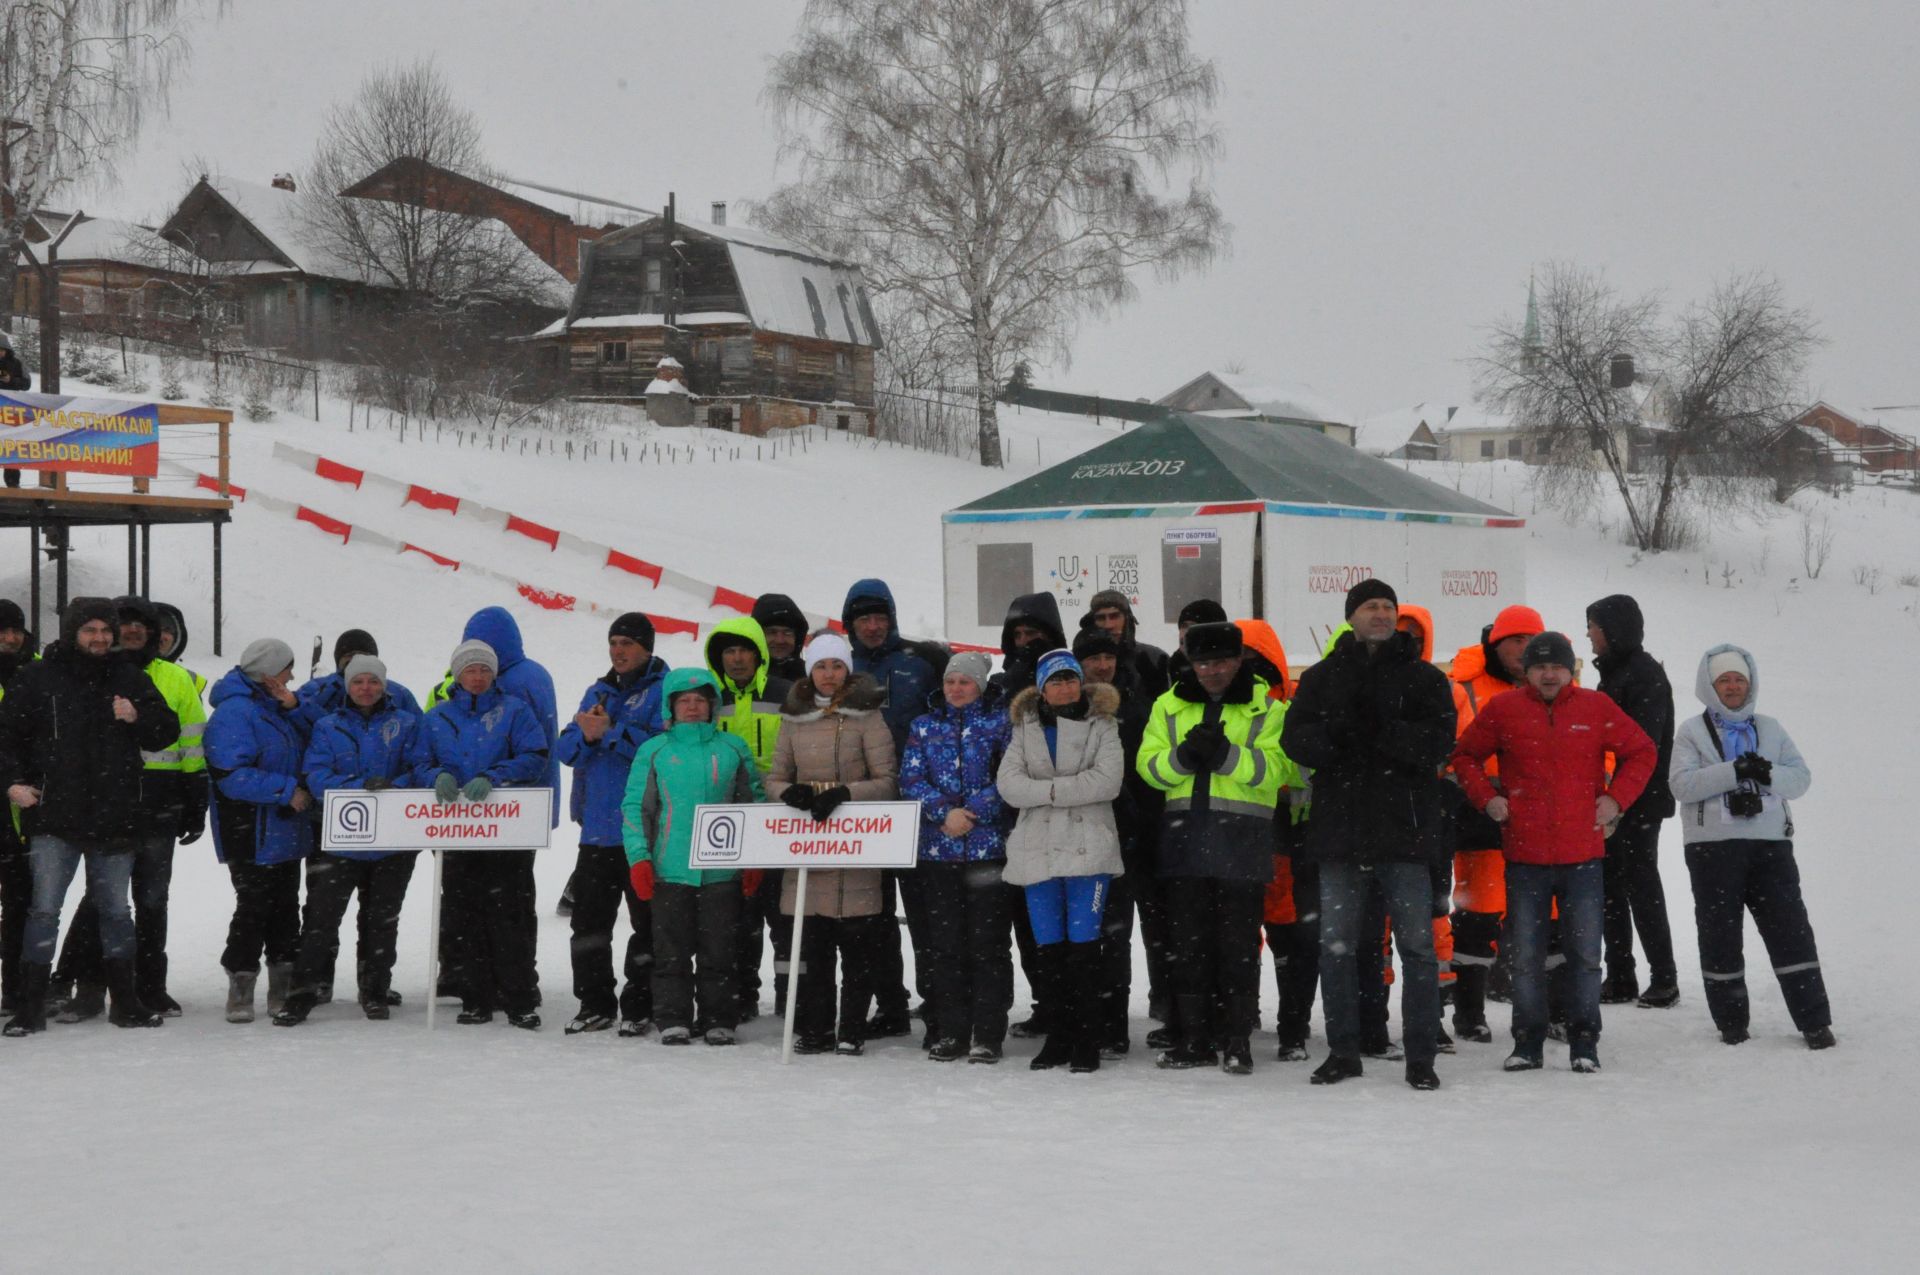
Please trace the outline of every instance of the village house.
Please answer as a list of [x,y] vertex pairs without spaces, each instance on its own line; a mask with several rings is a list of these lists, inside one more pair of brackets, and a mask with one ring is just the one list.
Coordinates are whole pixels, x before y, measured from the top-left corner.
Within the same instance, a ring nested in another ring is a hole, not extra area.
[[1400,409],[1363,418],[1356,426],[1356,448],[1370,454],[1392,459],[1434,460],[1440,458],[1439,437],[1459,409],[1455,406],[1422,402],[1409,409]]
[[1205,372],[1156,401],[1158,406],[1207,417],[1286,425],[1314,430],[1353,446],[1357,440],[1355,426],[1336,420],[1336,409],[1308,388],[1264,381],[1237,372]]
[[1920,446],[1913,435],[1903,433],[1890,426],[1907,423],[1904,417],[1917,414],[1914,408],[1861,409],[1840,407],[1821,399],[1795,418],[1790,424],[1807,428],[1825,436],[1865,473],[1920,472]]
[[[71,327],[92,332],[177,339],[192,328],[193,264],[149,227],[120,219],[82,216],[58,249],[60,312]],[[42,302],[42,276],[23,251],[15,279],[12,309],[15,314],[38,316]],[[47,245],[66,226],[71,214],[48,210],[35,213],[26,226],[26,239],[44,265]]]

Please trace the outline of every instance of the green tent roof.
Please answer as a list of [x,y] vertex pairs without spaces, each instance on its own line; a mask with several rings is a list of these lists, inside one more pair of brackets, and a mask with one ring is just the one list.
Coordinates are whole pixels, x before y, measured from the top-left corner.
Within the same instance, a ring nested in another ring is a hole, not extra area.
[[1420,477],[1309,428],[1178,414],[1131,429],[1113,440],[959,508],[955,513],[1254,501],[1502,518],[1512,515]]

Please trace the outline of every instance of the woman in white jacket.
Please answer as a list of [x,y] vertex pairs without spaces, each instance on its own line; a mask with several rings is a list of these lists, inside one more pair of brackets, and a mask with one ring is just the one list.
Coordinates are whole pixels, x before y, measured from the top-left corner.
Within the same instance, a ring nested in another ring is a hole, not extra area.
[[1099,997],[1104,910],[1110,881],[1124,872],[1111,801],[1121,792],[1126,762],[1117,724],[1119,694],[1111,685],[1087,685],[1072,652],[1062,649],[1046,653],[1036,665],[1036,685],[1019,693],[1010,705],[1011,737],[996,778],[1004,804],[1019,810],[1018,822],[1007,841],[1004,881],[1023,887],[1036,946],[1037,1000],[1058,1008],[1046,1042],[1029,1066],[1038,1071],[1066,1064],[1075,1073],[1098,1070]]
[[1743,957],[1744,914],[1751,911],[1795,1025],[1812,1050],[1835,1045],[1828,998],[1793,851],[1794,822],[1789,803],[1810,789],[1810,770],[1777,720],[1757,713],[1758,679],[1754,658],[1742,648],[1722,643],[1704,653],[1695,686],[1705,713],[1682,721],[1676,735],[1670,773],[1671,788],[1678,803],[1693,891],[1706,1001],[1724,1042],[1735,1045],[1747,1040],[1750,1009]]

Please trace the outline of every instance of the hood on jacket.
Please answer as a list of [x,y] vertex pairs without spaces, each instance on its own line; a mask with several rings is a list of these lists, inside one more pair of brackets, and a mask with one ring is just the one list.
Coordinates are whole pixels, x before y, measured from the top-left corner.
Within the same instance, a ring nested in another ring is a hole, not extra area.
[[899,637],[899,627],[895,599],[889,587],[883,580],[876,578],[865,578],[855,582],[849,589],[843,604],[841,619],[848,632],[852,632],[852,608],[855,601],[861,598],[878,598],[884,602],[890,626],[889,640]]
[[1333,629],[1323,647],[1321,653],[1322,659],[1331,656],[1343,637],[1351,633],[1352,629],[1350,624],[1344,621],[1340,625]]
[[137,619],[146,629],[148,634],[146,647],[139,653],[143,661],[158,658],[158,646],[160,635],[160,613],[158,607],[147,599],[133,595],[126,595],[114,599],[113,604],[116,610],[116,634],[118,618],[130,616]]
[[1269,681],[1271,698],[1285,700],[1290,698],[1293,689],[1283,645],[1271,625],[1265,620],[1234,620],[1241,631],[1245,645],[1251,655],[1259,658],[1267,667],[1257,669],[1258,675]]
[[737,616],[721,622],[715,626],[703,649],[706,668],[711,671],[716,693],[727,684],[727,678],[716,650],[716,643],[727,637],[743,637],[749,640],[759,655],[759,664],[754,677],[745,690],[756,696],[764,690],[769,676],[768,670],[771,659],[762,624],[752,617]]
[[[661,713],[663,725],[670,728],[676,724],[673,714],[673,700],[676,695],[691,692],[705,693],[709,699],[710,705],[716,712],[719,700],[719,684],[714,675],[706,669],[688,666],[669,671],[662,682],[661,695]],[[713,716],[710,712],[710,724]]]
[[236,665],[212,684],[208,693],[209,706],[217,709],[226,700],[250,697],[258,697],[278,708],[277,702],[272,700],[262,685],[249,679],[241,668]]
[[759,623],[763,630],[768,627],[786,627],[793,631],[800,642],[804,642],[810,627],[806,615],[788,595],[775,593],[765,593],[756,598],[751,610],[751,618]]
[[886,704],[886,693],[870,675],[862,673],[850,676],[825,710],[816,704],[813,684],[809,678],[794,682],[781,709],[781,714],[796,721],[815,720],[829,711],[858,715],[877,711]]
[[502,674],[526,658],[522,636],[514,617],[503,607],[491,606],[477,611],[469,620],[462,635],[462,641],[477,640],[485,643],[495,651],[499,664],[498,673]]
[[[1088,704],[1088,717],[1112,717],[1117,714],[1121,701],[1120,693],[1113,685],[1102,683],[1084,683],[1084,696]],[[1009,707],[1009,717],[1014,724],[1021,724],[1037,715],[1042,704],[1041,693],[1038,687],[1028,687],[1015,695]]]
[[[1404,632],[1417,630],[1420,640],[1420,659],[1431,663],[1434,647],[1434,625],[1431,613],[1427,608],[1414,604],[1403,604],[1398,607],[1399,627]],[[1412,630],[1408,626],[1408,621],[1412,622]]]
[[[1757,710],[1757,701],[1760,688],[1756,662],[1750,652],[1736,644],[1722,643],[1709,648],[1701,657],[1696,678],[1696,694],[1701,704],[1711,712],[1732,720],[1743,720],[1751,718]],[[1709,673],[1709,664],[1716,655],[1729,652],[1739,654],[1746,662],[1750,684],[1748,698],[1740,710],[1729,710],[1723,706],[1713,688]]]
[[0,686],[9,680],[14,672],[32,660],[39,650],[39,644],[36,636],[28,627],[23,609],[10,599],[0,599],[0,628],[15,628],[24,633],[25,639],[19,651],[11,656],[0,656]]
[[1040,629],[1048,635],[1048,650],[1068,647],[1062,624],[1057,601],[1051,592],[1039,592],[1016,597],[1008,608],[1001,632],[1000,646],[1003,652],[1014,651],[1013,632],[1016,625],[1023,624]]
[[1587,618],[1599,627],[1606,639],[1609,656],[1627,657],[1642,649],[1644,640],[1644,619],[1636,600],[1629,595],[1617,594],[1605,597],[1591,604],[1586,611]]
[[1483,675],[1490,676],[1509,685],[1520,685],[1519,681],[1508,675],[1490,639],[1492,626],[1483,626],[1480,644],[1460,649],[1451,665],[1449,674],[1453,681],[1464,684],[1473,682]]
[[176,633],[177,639],[173,651],[166,657],[169,661],[178,662],[186,652],[189,638],[189,630],[182,611],[179,607],[167,602],[154,602],[154,606],[160,615],[163,627],[170,622]]

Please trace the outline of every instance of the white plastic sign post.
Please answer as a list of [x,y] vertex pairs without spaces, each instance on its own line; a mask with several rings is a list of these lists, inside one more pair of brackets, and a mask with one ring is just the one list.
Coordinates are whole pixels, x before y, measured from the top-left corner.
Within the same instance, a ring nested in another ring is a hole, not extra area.
[[540,850],[550,845],[553,794],[549,788],[497,789],[485,802],[441,804],[431,789],[333,790],[324,795],[321,849],[326,852],[432,850],[434,864],[430,918],[427,987],[427,1028],[434,1029],[444,851]]
[[844,802],[827,821],[817,820],[781,803],[750,805],[703,805],[696,807],[689,865],[697,869],[797,869],[788,994],[781,1055],[783,1065],[790,1062],[802,966],[801,955],[810,869],[913,868],[917,862],[920,803],[916,801]]

